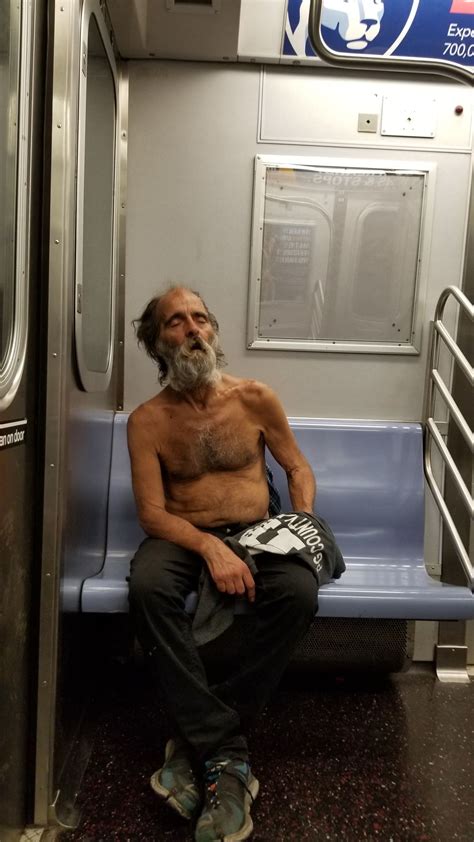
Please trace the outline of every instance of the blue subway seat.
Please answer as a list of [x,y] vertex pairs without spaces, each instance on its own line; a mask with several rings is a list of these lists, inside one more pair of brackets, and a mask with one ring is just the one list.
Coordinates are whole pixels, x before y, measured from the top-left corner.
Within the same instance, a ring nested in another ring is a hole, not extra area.
[[[424,491],[422,430],[420,424],[343,420],[289,419],[301,449],[314,469],[318,485],[316,512],[330,522],[344,556],[347,569],[341,580],[331,582],[320,589],[318,617],[438,620],[474,619],[474,596],[468,587],[446,585],[432,578],[426,572],[423,548],[424,522]],[[137,521],[131,483],[126,437],[127,413],[117,413],[114,426],[108,517],[108,542],[105,562],[100,573],[84,580],[80,609],[84,612],[105,613],[127,612],[129,561],[144,535]],[[281,496],[283,511],[291,511],[285,475],[269,454],[268,461]],[[246,601],[240,598],[235,606],[237,614],[246,610]],[[191,594],[186,607],[192,612],[197,596]]]

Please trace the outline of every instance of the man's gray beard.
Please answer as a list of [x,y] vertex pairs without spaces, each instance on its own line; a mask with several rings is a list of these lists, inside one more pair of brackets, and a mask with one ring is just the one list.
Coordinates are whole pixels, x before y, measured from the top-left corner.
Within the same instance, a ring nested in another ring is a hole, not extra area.
[[[215,334],[210,343],[208,343],[200,337],[188,340],[181,346],[174,347],[158,340],[157,349],[164,358],[168,366],[167,380],[172,389],[178,392],[191,391],[199,387],[215,385],[221,378],[221,374],[218,369],[216,352],[219,346],[218,338]],[[198,344],[201,350],[193,350],[193,345]]]

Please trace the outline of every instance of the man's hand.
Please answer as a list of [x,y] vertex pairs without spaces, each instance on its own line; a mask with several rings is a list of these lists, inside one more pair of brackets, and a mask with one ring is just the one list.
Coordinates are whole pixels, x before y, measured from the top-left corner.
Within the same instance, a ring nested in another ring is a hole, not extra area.
[[248,566],[221,540],[215,536],[209,535],[205,548],[201,552],[208,566],[210,574],[218,590],[223,593],[243,595],[245,592],[250,602],[255,602],[255,582]]

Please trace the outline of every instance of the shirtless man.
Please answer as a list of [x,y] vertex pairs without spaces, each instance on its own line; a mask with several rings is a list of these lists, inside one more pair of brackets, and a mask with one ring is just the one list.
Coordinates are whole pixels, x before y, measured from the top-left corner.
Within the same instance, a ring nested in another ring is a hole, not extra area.
[[[130,606],[141,643],[157,672],[177,729],[177,738],[167,743],[164,766],[151,777],[152,788],[184,817],[196,820],[195,842],[240,842],[252,833],[250,807],[258,792],[258,783],[251,771],[243,724],[261,711],[280,678],[294,650],[314,616],[317,588],[312,572],[296,561],[263,553],[257,562],[258,574],[253,577],[248,567],[222,540],[268,515],[269,496],[264,457],[265,444],[286,472],[293,509],[312,513],[316,486],[311,469],[298,448],[282,406],[273,391],[263,384],[220,373],[225,360],[218,340],[218,324],[199,295],[186,288],[175,287],[151,300],[136,323],[138,340],[158,365],[161,384],[169,383],[158,395],[138,407],[130,416],[128,428],[133,484],[139,519],[147,536],[131,563]],[[191,619],[184,609],[185,597],[196,588],[204,564],[220,593],[245,595],[256,611],[253,643],[236,672],[218,685],[210,687],[192,635]]]

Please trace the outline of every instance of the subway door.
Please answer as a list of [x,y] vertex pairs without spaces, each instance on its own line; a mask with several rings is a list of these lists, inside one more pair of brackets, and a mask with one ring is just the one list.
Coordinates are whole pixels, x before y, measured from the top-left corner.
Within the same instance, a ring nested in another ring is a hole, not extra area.
[[36,660],[34,654],[36,630],[39,555],[37,525],[41,494],[37,468],[39,452],[39,374],[38,367],[40,332],[40,250],[39,246],[40,202],[30,198],[41,196],[42,121],[44,48],[42,40],[44,4],[0,0],[0,418],[0,555],[2,576],[0,622],[1,677],[0,682],[0,839],[4,842],[18,839],[31,814],[28,796],[33,766],[31,724],[34,720]]

